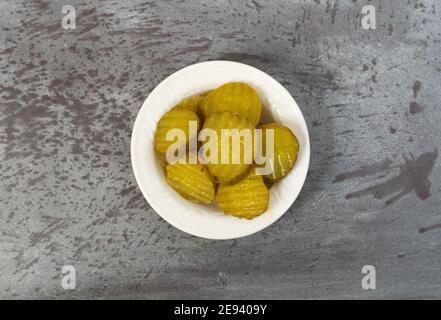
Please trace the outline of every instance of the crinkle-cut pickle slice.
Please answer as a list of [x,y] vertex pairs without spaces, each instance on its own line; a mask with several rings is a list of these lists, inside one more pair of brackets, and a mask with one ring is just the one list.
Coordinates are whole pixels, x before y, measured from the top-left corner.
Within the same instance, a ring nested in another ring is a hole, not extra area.
[[251,219],[258,216],[267,210],[269,202],[269,191],[263,180],[262,175],[256,175],[255,171],[253,168],[247,177],[240,181],[234,184],[220,184],[216,194],[216,202],[225,214],[231,215],[242,218]]
[[177,104],[174,108],[175,109],[186,109],[194,111],[196,113],[198,113],[201,102],[204,100],[205,96],[201,95],[198,95],[194,96],[184,99]]
[[274,129],[274,158],[272,162],[271,158],[267,160],[271,162],[271,166],[273,169],[271,174],[265,176],[265,179],[271,183],[287,175],[297,161],[299,149],[299,144],[297,138],[289,128],[277,123],[261,124],[258,128],[262,130],[262,143],[263,155],[266,155],[266,129]]
[[[243,173],[251,166],[253,158],[253,131],[254,127],[246,120],[234,114],[227,112],[220,112],[211,115],[206,121],[203,128],[207,128],[215,130],[217,134],[216,141],[212,143],[217,145],[218,149],[218,158],[216,163],[209,162],[207,166],[213,177],[215,177],[218,182],[227,182],[233,180]],[[231,129],[244,130],[250,132],[250,138],[248,142],[242,135],[239,139],[240,145],[239,149],[240,153],[238,163],[233,163],[233,147],[234,139],[230,139],[229,148],[222,148],[222,129]],[[222,153],[224,153],[224,159],[228,159],[227,163],[222,163]],[[205,149],[210,142],[205,141],[203,147]],[[247,153],[250,157],[244,157]]]
[[202,164],[182,164],[176,163],[174,164],[170,164],[166,166],[166,180],[168,184],[184,198],[193,202],[198,203],[207,204],[211,203],[215,195],[215,185],[207,169]]
[[156,128],[155,137],[155,150],[161,153],[166,153],[169,146],[170,146],[176,142],[172,140],[170,141],[166,141],[167,132],[172,129],[180,129],[184,131],[186,136],[186,144],[194,137],[190,137],[189,126],[190,121],[197,121],[197,129],[199,130],[200,126],[200,122],[197,115],[194,111],[187,109],[179,108],[177,109],[173,109],[163,115],[159,121]]
[[250,85],[240,82],[231,82],[223,85],[214,90],[208,95],[207,100],[204,104],[206,110],[206,114],[209,116],[217,112],[221,112],[226,111],[239,114],[243,118],[247,119],[254,127],[259,123],[262,109],[262,104],[256,91]]

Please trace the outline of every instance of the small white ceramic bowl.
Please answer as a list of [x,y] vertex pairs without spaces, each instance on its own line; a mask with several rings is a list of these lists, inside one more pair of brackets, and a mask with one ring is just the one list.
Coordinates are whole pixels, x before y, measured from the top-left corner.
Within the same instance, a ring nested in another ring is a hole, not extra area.
[[[269,75],[253,67],[240,63],[225,61],[212,61],[195,64],[184,68],[174,73],[159,84],[148,96],[138,114],[133,129],[131,141],[131,157],[134,174],[137,182],[142,193],[153,209],[164,219],[177,228],[192,235],[210,239],[232,239],[250,235],[267,227],[280,218],[290,207],[296,199],[303,186],[309,166],[310,152],[310,146],[308,130],[303,116],[296,102],[285,88]],[[182,99],[214,88],[227,82],[240,81],[250,84],[258,93],[265,107],[262,117],[263,121],[275,120],[290,128],[298,139],[300,147],[298,159],[294,167],[286,177],[273,185],[270,189],[270,202],[267,211],[261,215],[251,220],[242,219],[223,214],[219,208],[214,204],[210,206],[195,204],[184,199],[166,184],[164,173],[154,151],[154,134],[157,122],[163,114]]]

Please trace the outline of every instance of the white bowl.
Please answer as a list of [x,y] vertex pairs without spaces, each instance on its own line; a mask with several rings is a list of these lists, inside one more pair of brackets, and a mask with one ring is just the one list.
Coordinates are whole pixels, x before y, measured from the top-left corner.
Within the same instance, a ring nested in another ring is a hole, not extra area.
[[[240,63],[225,61],[213,61],[195,64],[184,68],[174,73],[159,84],[148,96],[138,114],[133,129],[131,141],[131,157],[134,174],[137,182],[142,193],[153,209],[165,220],[178,229],[193,235],[210,239],[232,239],[250,235],[267,227],[280,218],[290,207],[296,199],[303,186],[309,166],[310,152],[310,146],[308,130],[303,116],[297,104],[288,91],[277,81],[265,73],[253,67]],[[195,204],[184,199],[166,184],[164,173],[154,149],[154,134],[157,122],[163,114],[182,99],[214,88],[220,85],[232,81],[240,81],[250,84],[258,93],[265,107],[262,120],[267,121],[272,119],[290,128],[298,139],[300,147],[298,159],[294,167],[286,177],[273,185],[270,189],[270,202],[267,211],[261,215],[251,220],[242,219],[223,214],[219,208],[214,204],[210,206]]]

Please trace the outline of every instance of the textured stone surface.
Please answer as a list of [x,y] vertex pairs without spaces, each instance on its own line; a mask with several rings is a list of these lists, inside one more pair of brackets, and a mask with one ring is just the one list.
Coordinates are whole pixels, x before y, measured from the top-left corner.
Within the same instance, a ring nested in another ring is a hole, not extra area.
[[[262,1],[0,1],[0,298],[435,298],[441,298],[440,264],[441,218],[440,114],[441,60],[441,2],[434,0],[352,1]],[[132,125],[144,98],[164,77],[191,63],[216,59],[236,60],[255,66],[275,77],[292,93],[304,113],[310,132],[312,152],[310,172],[300,197],[280,221],[258,234],[233,241],[210,241],[187,235],[167,224],[151,209],[138,190],[131,169],[129,148]],[[368,3],[377,7],[377,30],[360,29],[361,7]],[[361,290],[361,268],[370,263],[377,269],[377,291]],[[61,289],[61,268],[68,263],[77,268],[77,289],[68,291]],[[77,30],[61,29],[61,7],[69,3],[77,10]]]

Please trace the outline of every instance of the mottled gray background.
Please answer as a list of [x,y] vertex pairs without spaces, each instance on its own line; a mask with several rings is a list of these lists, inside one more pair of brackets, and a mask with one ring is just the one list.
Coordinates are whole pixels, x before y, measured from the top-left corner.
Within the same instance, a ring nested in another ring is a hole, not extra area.
[[[351,0],[279,1],[159,1],[0,1],[0,298],[374,298],[441,298],[441,168],[440,161],[441,2],[436,0],[374,1]],[[292,93],[304,113],[310,132],[312,148],[310,172],[300,197],[280,221],[258,234],[232,241],[211,241],[192,237],[168,225],[151,209],[136,186],[130,163],[130,134],[137,112],[150,91],[169,74],[192,63],[216,59],[234,60],[253,65],[275,77]],[[360,27],[361,7],[372,3],[377,9],[377,30],[366,31]],[[361,268],[368,263],[377,267],[377,290],[361,290]],[[68,291],[61,289],[61,267],[69,263],[77,268],[77,289]],[[63,30],[61,7],[69,3],[77,9],[77,30]]]

